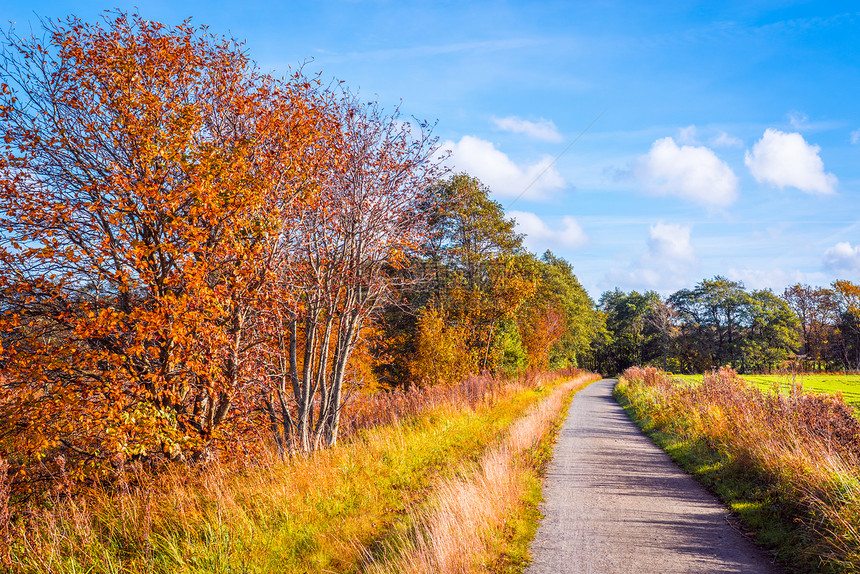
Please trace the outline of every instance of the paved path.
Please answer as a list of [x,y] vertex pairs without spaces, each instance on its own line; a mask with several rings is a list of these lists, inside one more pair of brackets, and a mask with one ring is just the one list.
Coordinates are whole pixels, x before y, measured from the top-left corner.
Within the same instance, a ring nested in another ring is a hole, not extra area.
[[577,393],[559,437],[544,488],[543,519],[531,547],[534,560],[527,574],[594,573],[746,573],[767,574],[781,572],[764,553],[729,525],[725,508],[698,483],[684,473],[632,423],[610,394],[615,380],[602,380]]

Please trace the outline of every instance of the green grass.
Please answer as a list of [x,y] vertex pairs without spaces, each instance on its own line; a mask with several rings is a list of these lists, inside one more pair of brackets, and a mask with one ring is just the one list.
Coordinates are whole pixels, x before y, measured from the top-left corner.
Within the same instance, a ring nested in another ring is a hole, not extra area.
[[[807,392],[824,393],[833,394],[838,392],[842,394],[848,404],[852,405],[856,410],[860,411],[860,375],[846,375],[836,374],[832,375],[807,374],[795,376],[794,380]],[[781,392],[787,394],[791,389],[793,382],[792,375],[741,375],[744,380],[755,385],[763,390],[769,391],[773,389],[774,385],[778,385]],[[674,378],[692,382],[701,380],[703,375],[673,375]]]
[[348,444],[283,463],[237,472],[223,469],[195,476],[158,477],[126,496],[102,493],[77,503],[67,502],[30,525],[25,538],[13,543],[13,557],[19,572],[151,572],[155,573],[252,572],[358,572],[366,555],[408,526],[412,512],[423,503],[433,485],[446,476],[463,471],[506,431],[510,423],[547,395],[554,385],[541,388],[521,391],[491,406],[476,409],[447,407],[414,418],[406,423],[364,431]]

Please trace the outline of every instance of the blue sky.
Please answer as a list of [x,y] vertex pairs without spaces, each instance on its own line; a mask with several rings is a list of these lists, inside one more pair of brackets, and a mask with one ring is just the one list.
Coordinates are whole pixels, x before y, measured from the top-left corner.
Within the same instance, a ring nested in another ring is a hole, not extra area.
[[796,282],[826,285],[837,279],[860,280],[860,5],[853,2],[799,1],[690,2],[592,1],[568,2],[515,2],[299,1],[273,5],[255,0],[240,2],[11,2],[0,0],[0,21],[15,21],[19,33],[36,24],[36,16],[61,17],[71,13],[92,21],[106,8],[139,9],[144,17],[174,24],[189,16],[217,33],[247,40],[248,53],[265,70],[283,73],[309,59],[304,69],[339,79],[390,109],[401,103],[404,114],[437,121],[436,135],[453,151],[451,165],[481,178],[529,236],[526,244],[537,253],[550,249],[569,260],[582,283],[596,299],[606,289],[655,289],[665,294],[718,274],[744,282],[748,288],[782,288]]

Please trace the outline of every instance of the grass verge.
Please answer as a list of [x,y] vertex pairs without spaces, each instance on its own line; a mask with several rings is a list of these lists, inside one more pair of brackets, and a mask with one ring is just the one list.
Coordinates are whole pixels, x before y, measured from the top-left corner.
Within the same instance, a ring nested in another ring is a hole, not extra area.
[[857,453],[860,432],[849,407],[835,398],[811,395],[788,397],[764,393],[747,385],[729,370],[711,373],[697,386],[679,382],[655,369],[629,369],[614,390],[617,399],[637,424],[682,467],[720,497],[741,520],[742,528],[753,532],[757,542],[769,548],[783,562],[796,572],[860,572],[860,472]]
[[113,489],[97,488],[80,496],[66,496],[58,485],[50,506],[17,509],[9,530],[2,533],[0,556],[9,572],[116,572],[236,573],[241,572],[356,572],[380,540],[390,539],[408,527],[435,487],[483,464],[482,454],[506,436],[513,422],[552,393],[556,382],[533,388],[508,386],[489,404],[450,403],[390,425],[358,431],[347,444],[285,462],[263,460],[252,466],[213,465],[205,469],[174,468],[155,474],[135,466],[127,470],[128,480]]
[[[521,574],[531,562],[530,546],[535,536],[542,514],[539,507],[543,499],[543,484],[557,438],[568,411],[571,402],[581,385],[565,396],[560,409],[541,440],[533,447],[527,450],[524,456],[522,471],[525,485],[524,493],[516,510],[506,523],[502,532],[503,536],[498,549],[498,558],[488,569],[495,574]],[[595,375],[589,382],[600,379]]]
[[539,473],[546,462],[550,445],[548,437],[574,392],[594,380],[597,376],[583,376],[559,386],[546,398],[513,424],[504,439],[483,454],[476,469],[445,480],[434,489],[431,501],[416,513],[414,524],[408,532],[389,541],[384,552],[368,561],[368,571],[376,573],[422,573],[519,572],[528,560],[528,544],[533,536],[538,515],[536,507],[540,497]]

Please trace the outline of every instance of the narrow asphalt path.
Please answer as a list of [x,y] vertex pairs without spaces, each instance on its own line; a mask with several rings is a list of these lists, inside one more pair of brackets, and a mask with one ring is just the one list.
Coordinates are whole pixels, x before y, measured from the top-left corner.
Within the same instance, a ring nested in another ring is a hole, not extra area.
[[615,380],[604,379],[577,393],[559,437],[544,488],[543,518],[531,547],[534,563],[525,571],[529,574],[592,573],[747,573],[766,574],[782,572],[769,557],[729,524],[727,510],[698,483],[683,472],[632,423],[611,395]]

